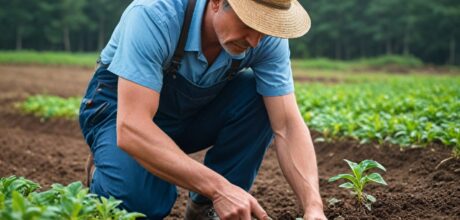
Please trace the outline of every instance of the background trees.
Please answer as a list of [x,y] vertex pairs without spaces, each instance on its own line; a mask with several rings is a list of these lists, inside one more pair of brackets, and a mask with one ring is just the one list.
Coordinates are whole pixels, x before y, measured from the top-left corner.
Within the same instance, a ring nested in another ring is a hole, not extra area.
[[425,0],[349,0],[345,1],[335,0],[320,0],[314,1],[300,0],[301,4],[307,9],[312,19],[312,30],[302,38],[291,40],[291,48],[294,56],[325,57],[339,59],[353,59],[386,54],[407,55],[416,56],[426,62],[440,64],[460,64],[459,52],[460,30],[460,1],[454,0],[441,0],[437,1]]
[[[345,60],[389,54],[416,56],[426,62],[440,64],[453,64],[460,65],[460,0],[407,0],[403,1],[395,0],[318,0],[314,1],[300,0],[301,4],[308,10],[312,20],[312,30],[305,36],[291,41],[292,56],[296,58],[324,57]],[[2,32],[0,36],[0,50],[19,50],[23,49],[44,50],[89,51],[100,51],[106,44],[123,10],[132,1],[128,0],[42,0],[38,1],[26,0],[0,0],[0,27]]]

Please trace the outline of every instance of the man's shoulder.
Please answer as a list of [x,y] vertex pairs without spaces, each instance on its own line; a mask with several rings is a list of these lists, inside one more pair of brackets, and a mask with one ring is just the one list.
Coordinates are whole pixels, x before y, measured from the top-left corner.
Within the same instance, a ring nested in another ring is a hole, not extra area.
[[262,58],[262,59],[270,57],[277,57],[284,56],[289,53],[289,46],[288,39],[286,39],[270,36],[264,36],[259,43],[257,47],[253,49],[252,53],[249,53],[257,59]]
[[269,47],[279,46],[284,47],[288,46],[288,39],[286,39],[270,36],[267,36],[263,37],[259,45],[261,50],[262,49]]
[[134,0],[127,9],[127,11],[142,11],[148,15],[151,19],[167,23],[174,22],[179,22],[184,15],[188,0],[166,0],[168,1],[160,0]]

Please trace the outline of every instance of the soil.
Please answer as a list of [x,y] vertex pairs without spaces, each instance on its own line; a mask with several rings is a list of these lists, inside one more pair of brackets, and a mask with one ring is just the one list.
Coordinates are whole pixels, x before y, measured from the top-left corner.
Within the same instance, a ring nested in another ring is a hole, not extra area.
[[[426,147],[402,150],[397,146],[370,144],[360,145],[358,141],[345,139],[315,144],[317,156],[320,182],[320,189],[324,204],[326,216],[330,219],[460,219],[460,160],[450,160],[435,170],[437,163],[450,156],[450,151],[446,146],[432,145]],[[57,119],[42,121],[35,117],[24,115],[14,108],[14,103],[25,99],[29,95],[47,93],[66,97],[71,96],[82,95],[88,81],[92,74],[92,69],[33,66],[8,66],[2,65],[0,71],[0,176],[18,175],[23,176],[39,183],[46,189],[53,183],[67,184],[74,181],[84,181],[84,162],[89,151],[83,139],[76,121]],[[273,219],[293,219],[301,215],[294,193],[286,182],[279,167],[273,147],[267,152],[258,176],[251,192]],[[388,170],[382,174],[389,186],[371,185],[364,190],[378,198],[371,211],[355,205],[353,197],[346,190],[337,187],[340,183],[328,183],[327,179],[339,173],[348,172],[348,168],[343,159],[358,161],[365,159],[373,159],[383,164]],[[180,194],[174,207],[167,219],[182,219],[187,198],[185,190],[180,189]],[[191,155],[197,160],[201,160],[203,153]],[[334,204],[327,202],[333,197],[340,201]],[[312,136],[319,136],[314,132]]]

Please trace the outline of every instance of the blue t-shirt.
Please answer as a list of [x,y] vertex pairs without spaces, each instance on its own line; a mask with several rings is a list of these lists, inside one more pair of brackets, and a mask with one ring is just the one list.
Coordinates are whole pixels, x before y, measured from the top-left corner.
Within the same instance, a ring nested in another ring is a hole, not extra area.
[[[123,78],[159,92],[162,87],[163,71],[169,64],[177,45],[186,10],[186,0],[169,0],[165,1],[155,0],[134,0],[124,12],[107,45],[101,53],[101,61],[106,64],[110,63],[108,70]],[[198,0],[193,15],[185,48],[185,54],[181,62],[179,73],[194,84],[205,87],[211,86],[223,80],[226,76],[226,71],[230,69],[232,58],[242,59],[241,68],[251,68],[255,75],[258,94],[265,96],[278,96],[290,93],[294,90],[290,60],[290,54],[288,40],[268,36],[264,36],[256,48],[250,48],[244,53],[234,58],[223,49],[209,69],[208,64],[201,48],[201,23],[207,2],[203,0]]]

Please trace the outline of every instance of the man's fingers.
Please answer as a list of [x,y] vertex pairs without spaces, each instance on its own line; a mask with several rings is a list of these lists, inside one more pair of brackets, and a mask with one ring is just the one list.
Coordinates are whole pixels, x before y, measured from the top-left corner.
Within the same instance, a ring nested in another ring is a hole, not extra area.
[[251,210],[247,209],[246,208],[242,214],[241,219],[244,220],[252,220],[251,215]]
[[268,220],[270,219],[268,215],[264,209],[260,206],[258,202],[254,200],[252,204],[251,205],[251,210],[252,214],[257,218],[255,219],[262,220]]

